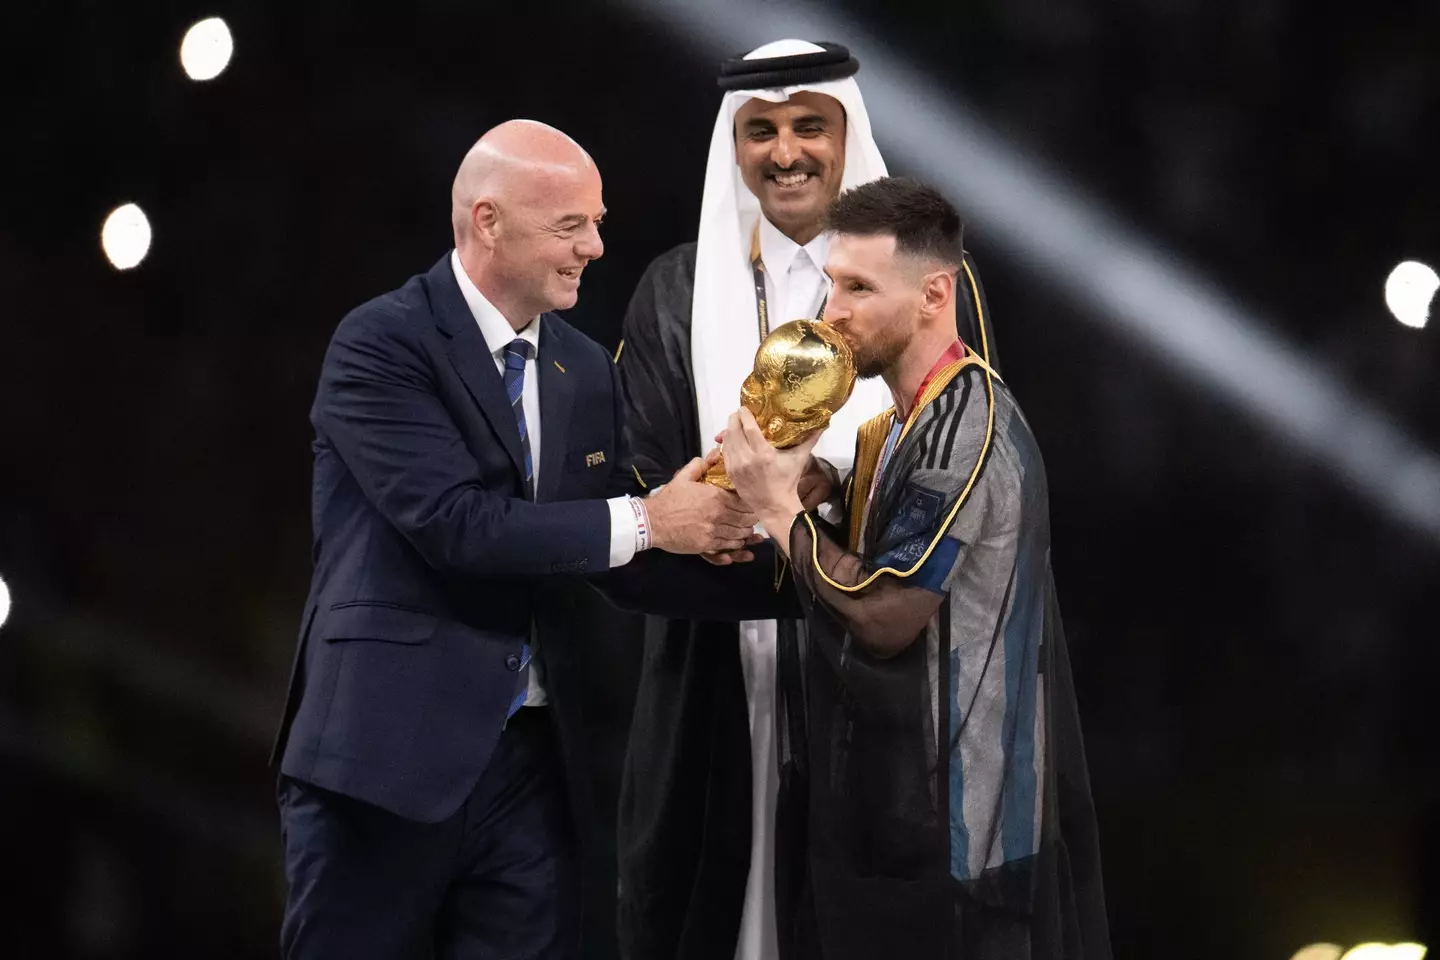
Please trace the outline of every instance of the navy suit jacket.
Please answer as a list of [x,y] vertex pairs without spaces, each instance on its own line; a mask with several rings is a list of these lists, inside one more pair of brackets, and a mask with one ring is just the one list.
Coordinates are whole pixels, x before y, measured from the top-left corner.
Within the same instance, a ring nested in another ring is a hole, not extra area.
[[522,680],[520,659],[546,579],[556,574],[602,572],[609,566],[611,516],[603,498],[631,492],[635,478],[622,448],[621,397],[612,361],[601,347],[551,313],[542,317],[537,362],[543,434],[535,500],[529,500],[523,482],[521,441],[500,373],[455,280],[448,255],[427,273],[351,312],[340,324],[327,351],[311,418],[315,430],[312,508],[314,572],[276,751],[283,773],[423,821],[438,821],[456,811],[483,771]]
[[[458,810],[484,770],[521,683],[521,653],[533,624],[569,768],[583,748],[584,718],[563,708],[582,699],[566,651],[575,642],[606,642],[573,617],[575,591],[598,586],[618,605],[655,614],[740,620],[773,617],[795,606],[793,591],[775,589],[773,555],[762,552],[755,563],[715,568],[698,559],[650,551],[608,574],[611,520],[606,497],[642,493],[624,441],[622,396],[612,359],[600,346],[553,314],[542,316],[537,357],[542,428],[538,489],[532,501],[523,484],[523,450],[501,375],[455,279],[448,254],[427,273],[351,312],[339,325],[326,354],[311,418],[315,430],[312,511],[314,571],[273,760],[286,775],[365,801],[412,819],[436,823]],[[585,785],[570,777],[571,801],[583,808]]]

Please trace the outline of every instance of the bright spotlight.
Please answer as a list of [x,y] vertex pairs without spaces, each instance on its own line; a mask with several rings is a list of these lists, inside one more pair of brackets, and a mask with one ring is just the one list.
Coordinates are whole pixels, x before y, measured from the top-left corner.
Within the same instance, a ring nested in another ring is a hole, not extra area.
[[1303,948],[1294,954],[1291,960],[1340,960],[1345,951],[1343,947],[1329,943],[1317,943]]
[[1392,946],[1392,954],[1393,960],[1424,960],[1428,952],[1426,946],[1418,943],[1401,943]]
[[152,239],[151,225],[143,211],[137,204],[129,203],[116,208],[107,218],[102,229],[101,241],[104,252],[114,267],[119,270],[128,270],[138,265],[147,255]]
[[213,79],[225,70],[233,54],[233,39],[227,24],[221,19],[216,17],[199,21],[188,30],[182,41],[180,55],[182,66],[191,80],[206,81]]
[[1428,320],[1430,304],[1440,284],[1440,279],[1432,268],[1425,264],[1414,261],[1405,261],[1396,266],[1387,279],[1385,287],[1385,301],[1391,312],[1400,323],[1413,328],[1423,328]]
[[9,590],[3,578],[0,578],[0,626],[2,628],[8,618],[11,606],[11,600]]
[[1423,960],[1427,950],[1423,945],[1412,943],[1393,944],[1373,943],[1364,943],[1351,948],[1344,956],[1343,960]]

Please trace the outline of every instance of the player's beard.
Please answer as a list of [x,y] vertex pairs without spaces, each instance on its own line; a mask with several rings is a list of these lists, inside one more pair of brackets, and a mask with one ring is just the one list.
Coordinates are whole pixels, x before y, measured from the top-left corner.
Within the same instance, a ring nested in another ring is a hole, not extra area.
[[894,319],[877,332],[867,343],[851,344],[859,379],[868,379],[880,376],[898,362],[907,345],[902,324]]

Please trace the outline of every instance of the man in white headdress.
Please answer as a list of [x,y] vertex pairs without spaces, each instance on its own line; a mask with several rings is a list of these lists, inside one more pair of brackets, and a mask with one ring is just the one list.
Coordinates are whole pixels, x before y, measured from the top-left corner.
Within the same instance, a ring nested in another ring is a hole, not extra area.
[[[734,410],[760,341],[769,330],[793,319],[820,317],[827,296],[825,210],[840,192],[887,175],[856,80],[859,63],[840,45],[781,39],[721,65],[720,87],[725,90],[710,145],[698,238],[661,255],[649,266],[631,302],[617,359],[625,395],[626,431],[642,482],[654,489],[690,459],[708,452]],[[777,671],[798,671],[802,625],[789,619],[722,623],[651,618],[645,627],[645,654],[621,787],[618,842],[620,943],[627,960],[758,960],[779,957],[775,907],[799,887],[775,873],[775,814],[789,749],[777,739],[776,711],[801,709],[777,700]],[[850,469],[856,428],[892,405],[883,382],[862,380],[820,441],[800,492],[810,508],[831,498]],[[713,563],[749,560],[748,550],[712,559]],[[969,303],[970,331],[985,314]]]

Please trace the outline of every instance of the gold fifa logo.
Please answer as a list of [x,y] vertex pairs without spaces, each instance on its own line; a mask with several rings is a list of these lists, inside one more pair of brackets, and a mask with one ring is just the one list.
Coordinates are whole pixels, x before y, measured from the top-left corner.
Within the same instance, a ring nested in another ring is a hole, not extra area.
[[603,464],[607,461],[606,460],[604,452],[594,452],[586,455],[586,461],[587,467],[592,467]]

